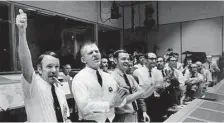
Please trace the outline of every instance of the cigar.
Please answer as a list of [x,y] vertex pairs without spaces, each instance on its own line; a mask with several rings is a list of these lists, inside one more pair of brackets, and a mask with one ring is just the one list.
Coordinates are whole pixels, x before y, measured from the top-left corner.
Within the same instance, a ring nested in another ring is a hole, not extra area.
[[59,84],[62,86],[64,85],[62,84],[61,83],[56,77],[55,77],[53,77],[57,82]]

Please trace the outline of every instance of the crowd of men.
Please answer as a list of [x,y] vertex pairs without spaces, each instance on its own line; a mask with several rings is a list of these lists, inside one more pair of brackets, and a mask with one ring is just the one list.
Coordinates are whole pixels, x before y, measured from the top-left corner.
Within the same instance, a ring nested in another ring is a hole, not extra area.
[[[128,52],[124,50],[118,50],[109,56],[109,58],[105,57],[101,58],[101,54],[95,42],[87,41],[80,47],[81,61],[85,64],[85,68],[81,69],[72,79],[68,74],[71,70],[71,66],[67,64],[63,66],[63,73],[59,73],[60,64],[60,60],[54,52],[47,52],[41,55],[38,59],[38,74],[36,74],[32,65],[32,59],[26,38],[27,18],[26,14],[20,9],[16,19],[19,35],[19,42],[18,51],[20,62],[22,69],[22,86],[24,94],[24,99],[27,116],[27,121],[32,122],[71,122],[72,116],[70,116],[71,110],[78,113],[77,121],[84,122],[162,122],[169,116],[172,110],[187,104],[194,99],[202,96],[207,87],[211,85],[215,79],[215,73],[220,71],[216,64],[211,61],[211,56],[207,56],[207,61],[203,64],[199,61],[192,63],[191,59],[187,59],[187,64],[183,66],[178,60],[179,55],[171,50],[170,48],[165,56],[157,56],[153,53],[139,53],[134,56],[130,56]],[[60,77],[72,82],[70,88],[74,97],[75,103],[67,102],[64,92],[61,88]],[[68,103],[76,108],[69,108]]]

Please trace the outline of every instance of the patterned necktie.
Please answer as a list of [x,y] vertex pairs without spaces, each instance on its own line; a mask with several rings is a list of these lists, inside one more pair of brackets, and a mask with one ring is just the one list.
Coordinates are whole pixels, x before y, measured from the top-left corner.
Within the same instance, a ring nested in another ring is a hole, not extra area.
[[98,69],[96,72],[98,81],[102,88],[102,79],[101,74],[100,76]]
[[[123,75],[126,83],[129,87],[129,93],[132,94],[133,93],[132,90],[130,83],[125,73],[124,75]],[[133,101],[132,104],[135,111],[137,111],[137,103],[136,105],[135,101]]]
[[55,92],[55,88],[53,84],[51,88],[51,89],[54,102],[55,113],[57,118],[58,123],[59,122],[63,122],[62,114],[61,109],[57,96]]

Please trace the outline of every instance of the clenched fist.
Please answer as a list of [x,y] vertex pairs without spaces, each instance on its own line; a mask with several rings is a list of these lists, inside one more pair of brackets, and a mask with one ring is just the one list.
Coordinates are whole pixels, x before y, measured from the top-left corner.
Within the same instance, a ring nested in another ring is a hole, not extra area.
[[26,13],[24,13],[22,9],[19,9],[19,13],[16,18],[16,24],[20,32],[22,29],[26,29],[27,27],[27,17]]

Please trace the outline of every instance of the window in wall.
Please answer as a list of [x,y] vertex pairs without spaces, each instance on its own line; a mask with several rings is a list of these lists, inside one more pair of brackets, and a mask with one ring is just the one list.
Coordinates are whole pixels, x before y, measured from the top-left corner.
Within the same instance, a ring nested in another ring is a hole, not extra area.
[[98,35],[98,41],[99,49],[100,49],[103,56],[107,56],[111,53],[119,49],[120,49],[120,30],[112,28],[99,26]]
[[9,13],[9,6],[4,4],[0,4],[0,54],[1,58],[0,63],[0,72],[4,72],[13,70],[12,69],[11,62],[11,58],[10,51],[11,53],[10,46],[10,25],[11,25]]
[[[79,48],[82,43],[87,40],[93,40],[94,38],[94,25],[71,19],[56,15],[50,15],[38,10],[38,11],[34,10],[30,11],[30,10],[23,9],[27,14],[28,18],[27,37],[29,48],[31,52],[33,64],[34,68],[36,68],[37,62],[39,55],[46,51],[53,51],[59,54],[61,64],[70,63],[73,69],[80,69],[83,65],[81,64],[79,52]],[[15,8],[15,13],[18,14],[19,7]],[[18,38],[18,33],[17,36]]]

